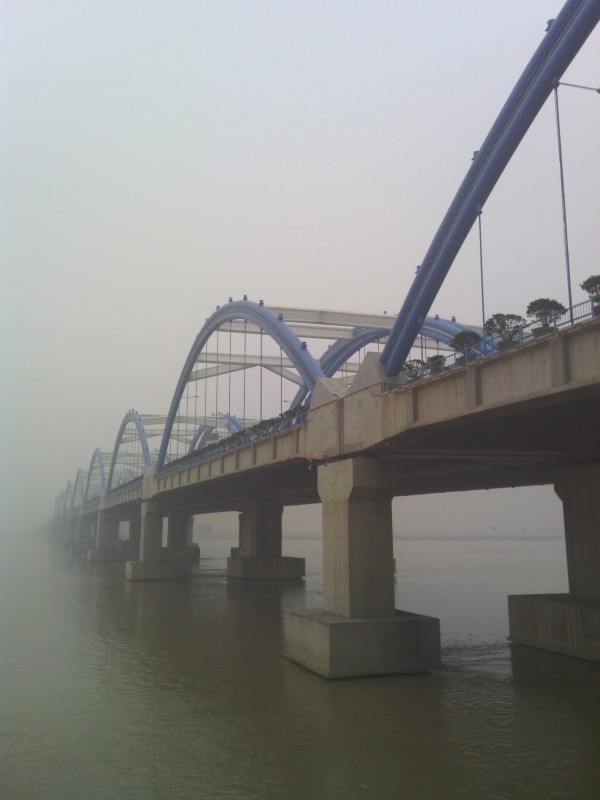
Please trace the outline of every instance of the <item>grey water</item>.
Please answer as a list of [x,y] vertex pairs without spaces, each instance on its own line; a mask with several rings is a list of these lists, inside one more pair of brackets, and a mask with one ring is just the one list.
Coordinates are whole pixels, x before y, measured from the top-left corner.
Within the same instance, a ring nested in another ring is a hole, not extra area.
[[218,541],[206,543],[198,572],[186,583],[126,584],[122,564],[88,567],[84,560],[40,538],[13,535],[0,538],[0,796],[5,800],[54,800],[220,798],[263,800],[354,798],[454,799],[600,798],[600,666],[507,644],[506,594],[567,590],[564,544],[560,539],[396,540],[397,607],[441,617],[444,668],[431,674],[328,682],[281,657],[283,609],[321,603],[321,557],[319,539],[285,540],[285,553],[307,558],[307,578],[301,585],[270,585],[228,581]]

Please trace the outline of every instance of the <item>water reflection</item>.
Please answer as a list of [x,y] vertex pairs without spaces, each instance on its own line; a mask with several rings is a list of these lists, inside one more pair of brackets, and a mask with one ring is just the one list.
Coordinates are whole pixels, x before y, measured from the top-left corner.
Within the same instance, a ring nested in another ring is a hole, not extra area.
[[[2,766],[7,777],[3,798],[203,798],[407,798],[594,798],[600,795],[598,767],[600,679],[599,666],[508,645],[492,611],[482,637],[460,627],[458,610],[444,645],[444,668],[435,674],[329,682],[282,658],[282,615],[286,608],[320,603],[320,588],[314,575],[299,585],[227,581],[224,561],[204,560],[190,582],[126,584],[119,564],[92,566],[48,547],[1,541],[0,588],[4,596],[0,611],[3,632],[1,709],[7,732]],[[428,569],[410,571],[405,560],[403,590],[408,599],[442,607],[457,585],[452,568],[447,582]],[[467,602],[485,616],[493,594],[472,588]],[[516,559],[513,544],[503,563]],[[494,585],[504,582],[497,572]]]

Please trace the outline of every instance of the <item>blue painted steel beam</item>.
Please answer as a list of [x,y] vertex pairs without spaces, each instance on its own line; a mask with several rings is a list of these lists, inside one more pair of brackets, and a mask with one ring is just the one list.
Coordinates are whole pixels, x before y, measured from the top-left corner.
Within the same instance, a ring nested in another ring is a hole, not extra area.
[[424,258],[398,316],[381,356],[386,375],[397,376],[410,351],[419,329],[439,290],[454,260],[483,206],[518,146],[553,89],[600,19],[600,0],[569,0],[551,25],[543,40],[515,86],[474,160],[443,220]]
[[323,375],[322,370],[296,334],[289,328],[285,322],[264,306],[247,300],[230,302],[220,307],[208,318],[198,334],[187,357],[175,390],[165,426],[157,463],[158,469],[164,464],[171,434],[178,408],[190,375],[208,339],[226,322],[238,320],[245,320],[257,326],[273,339],[284,351],[298,372],[308,389],[312,391],[317,378]]
[[227,429],[231,433],[241,432],[244,428],[244,426],[235,416],[228,413],[220,413],[216,416],[221,419],[225,421]]
[[[355,328],[353,339],[338,339],[323,355],[320,361],[323,372],[326,377],[331,377],[341,368],[343,364],[364,347],[386,336],[388,332],[387,329],[377,328]],[[449,345],[456,334],[466,330],[473,330],[482,335],[482,330],[475,326],[470,326],[436,316],[427,318],[418,332],[423,335],[440,342]],[[305,387],[301,387],[296,394],[291,407],[295,407],[305,402],[309,393]],[[475,348],[483,352],[484,344]]]
[[195,435],[190,443],[188,450],[188,455],[192,454],[194,450],[202,448],[209,433],[214,430],[214,426],[204,424],[199,426],[197,431]]

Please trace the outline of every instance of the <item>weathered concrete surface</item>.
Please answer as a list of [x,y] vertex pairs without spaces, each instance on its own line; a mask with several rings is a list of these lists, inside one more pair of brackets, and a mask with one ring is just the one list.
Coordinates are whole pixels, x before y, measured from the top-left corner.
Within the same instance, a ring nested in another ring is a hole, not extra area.
[[558,470],[555,482],[555,488],[563,503],[569,588],[569,594],[525,595],[508,596],[510,641],[600,662],[600,465],[582,465]]
[[576,598],[569,594],[550,594],[548,595],[513,595],[508,597],[510,640],[515,643],[589,660],[600,662],[600,600],[586,600]]
[[322,503],[323,527],[323,609],[329,612],[351,618],[387,617],[394,615],[394,576],[392,515],[391,502],[393,493],[385,465],[375,460],[357,458],[332,463],[318,467],[318,488]]
[[296,611],[287,611],[285,617],[285,639],[284,656],[327,678],[344,678],[360,676],[425,672],[440,666],[440,636],[439,619],[398,611],[393,616],[373,619],[349,619],[318,609],[301,609]]
[[193,565],[192,561],[175,560],[169,561],[170,560],[158,561],[155,560],[151,561],[130,561],[126,563],[125,574],[126,579],[130,581],[149,581],[178,580],[189,577],[192,573]]
[[200,551],[199,547],[191,542],[192,523],[189,514],[182,511],[173,511],[168,514],[167,547],[162,546],[164,510],[161,505],[150,500],[144,500],[141,504],[141,536],[139,561],[127,561],[125,575],[127,580],[136,581],[176,580],[189,577],[195,565],[199,563]]
[[284,655],[328,678],[427,671],[440,665],[440,620],[395,610],[393,542],[391,504],[393,493],[386,465],[377,460],[356,458],[319,466],[318,484],[323,514],[323,609],[300,609],[286,613]]
[[260,557],[256,558],[232,556],[227,559],[227,573],[230,578],[253,580],[269,580],[288,579],[299,580],[305,576],[305,559],[295,557]]
[[272,500],[258,499],[248,503],[244,511],[239,514],[239,546],[231,549],[231,556],[227,562],[228,577],[248,580],[299,579],[305,576],[305,562],[303,558],[282,557],[282,528],[283,506],[281,502]]

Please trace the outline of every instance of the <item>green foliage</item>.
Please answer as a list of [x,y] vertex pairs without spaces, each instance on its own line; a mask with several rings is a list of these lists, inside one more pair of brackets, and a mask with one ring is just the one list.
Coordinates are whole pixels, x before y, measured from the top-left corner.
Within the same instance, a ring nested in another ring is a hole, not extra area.
[[495,338],[499,338],[505,341],[514,341],[518,335],[521,327],[525,322],[525,320],[522,316],[515,314],[510,314],[495,313],[485,323],[485,329],[486,333]]
[[432,370],[437,370],[442,369],[445,365],[445,356],[441,354],[437,354],[427,358],[427,367]]
[[596,297],[600,296],[600,275],[591,275],[585,280],[580,284],[581,289],[591,296]]
[[563,304],[556,300],[547,298],[539,298],[530,302],[527,308],[526,312],[529,317],[536,320],[545,326],[549,326],[552,322],[555,316],[565,313],[566,309]]
[[462,353],[466,350],[480,343],[482,340],[481,336],[476,332],[472,330],[464,330],[455,335],[450,343],[451,347],[457,352]]
[[405,362],[402,371],[410,381],[422,377],[424,373],[425,363],[419,359],[413,359]]

